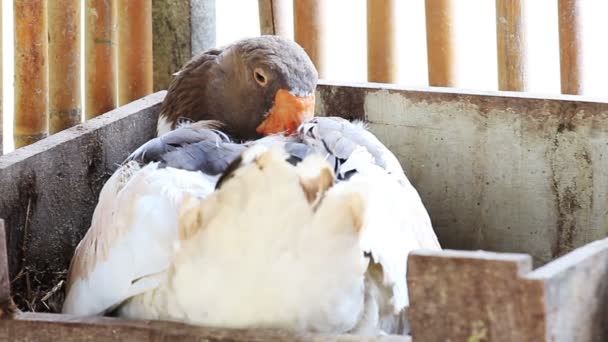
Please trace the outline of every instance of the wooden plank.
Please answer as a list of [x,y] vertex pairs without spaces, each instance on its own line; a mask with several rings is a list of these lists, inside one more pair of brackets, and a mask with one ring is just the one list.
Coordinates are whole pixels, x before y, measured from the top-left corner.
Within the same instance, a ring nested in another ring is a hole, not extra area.
[[523,0],[496,0],[496,20],[497,40],[498,74],[499,90],[510,91],[526,91],[526,59],[525,34]]
[[42,139],[48,135],[48,40],[47,17],[47,0],[14,0],[15,48],[15,67],[14,106],[15,110],[14,121],[14,132],[15,148],[22,147]]
[[192,56],[190,2],[181,0],[158,0],[152,2],[153,44],[153,61],[154,77],[153,82],[155,91],[167,89],[173,78],[173,73],[181,69],[184,64],[189,61]]
[[545,281],[546,301],[548,316],[548,340],[555,342],[568,341],[608,341],[608,327],[606,319],[608,319],[608,270],[608,239],[602,239],[586,245],[530,273],[527,278]]
[[454,21],[453,12],[454,0],[425,0],[427,47],[429,86],[452,87],[456,85],[456,79],[454,57],[454,33],[453,29]]
[[86,119],[90,119],[114,109],[117,105],[117,85],[116,62],[116,43],[114,34],[116,13],[115,0],[86,0],[85,5],[85,111]]
[[37,311],[56,310],[61,303],[60,294],[47,302],[48,309],[40,299],[64,278],[75,247],[89,227],[91,216],[96,205],[99,192],[105,181],[130,152],[156,135],[156,124],[157,114],[165,92],[161,92],[149,96],[96,118],[53,135],[44,140],[0,157],[0,217],[5,219],[8,229],[9,264],[15,301],[23,309],[31,307]]
[[81,46],[81,0],[54,0],[49,2],[48,14],[49,26],[48,30],[49,38],[48,52],[49,58],[49,131],[52,134],[73,126],[81,122],[82,111],[81,106]]
[[397,16],[395,0],[367,0],[367,39],[368,45],[367,49],[368,63],[368,81],[373,82],[393,83],[397,82],[398,72],[396,29]]
[[322,0],[294,0],[294,28],[295,41],[299,43],[309,55],[319,73],[319,77],[323,78],[325,74],[326,54],[326,46],[325,39],[326,23],[324,3]]
[[290,12],[289,0],[258,0],[258,5],[260,21],[260,31],[262,35],[277,35],[288,38],[293,37],[293,20],[290,20],[293,13],[293,11]]
[[604,203],[608,202],[608,156],[605,151],[608,140],[608,103],[573,95],[550,95],[536,96],[526,93],[482,92],[440,88],[422,89],[385,84],[330,82],[321,80],[317,89],[316,114],[326,113],[367,120],[372,131],[395,153],[428,209],[439,238],[446,247],[456,249],[486,249],[496,251],[529,253],[534,259],[535,265],[541,265],[591,241],[605,237],[608,224]]
[[80,341],[84,339],[98,341],[112,341],[121,340],[128,341],[207,341],[211,342],[268,341],[299,341],[322,342],[328,341],[345,342],[365,341],[374,342],[412,342],[408,337],[391,335],[374,337],[366,336],[295,333],[282,330],[266,329],[226,329],[201,327],[171,322],[157,321],[137,321],[112,318],[92,317],[88,318],[51,314],[22,314],[14,320],[0,320],[0,336],[12,341],[27,341],[44,339],[50,336],[59,341]]
[[564,94],[582,94],[583,61],[581,17],[581,1],[577,0],[559,0],[558,6],[560,53],[561,91]]
[[14,312],[14,305],[11,298],[10,283],[10,279],[8,265],[7,240],[6,239],[7,236],[5,228],[4,220],[0,218],[0,320],[11,317]]
[[118,104],[122,105],[130,102],[152,93],[153,89],[153,54],[152,31],[152,0],[117,0],[118,78]]
[[531,270],[532,262],[528,255],[456,251],[424,251],[412,252],[408,260],[408,289],[410,297],[409,317],[413,340],[428,341],[545,341],[545,322],[544,282],[522,278],[525,274]]

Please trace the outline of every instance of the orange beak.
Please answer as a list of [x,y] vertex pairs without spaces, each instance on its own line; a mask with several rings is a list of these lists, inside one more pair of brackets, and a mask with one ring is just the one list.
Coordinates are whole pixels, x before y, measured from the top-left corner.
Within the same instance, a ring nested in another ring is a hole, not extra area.
[[289,135],[295,132],[301,123],[314,117],[315,96],[313,95],[302,97],[295,96],[286,90],[281,89],[276,92],[274,104],[265,120],[257,127],[256,131],[261,134],[265,135],[269,135],[283,132]]

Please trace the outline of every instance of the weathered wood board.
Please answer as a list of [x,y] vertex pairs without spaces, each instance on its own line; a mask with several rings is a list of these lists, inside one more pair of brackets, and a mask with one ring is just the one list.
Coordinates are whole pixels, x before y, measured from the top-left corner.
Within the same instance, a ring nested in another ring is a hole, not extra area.
[[318,89],[317,112],[367,120],[371,129],[398,157],[427,207],[442,245],[454,249],[482,249],[496,251],[531,253],[535,265],[540,265],[581,245],[608,235],[608,115],[608,103],[592,101],[573,96],[559,96],[551,98],[540,98],[513,93],[466,93],[438,88],[406,89],[384,84],[348,84],[323,82]]
[[88,229],[99,191],[107,179],[128,154],[155,135],[157,110],[166,92],[159,92],[62,132],[55,134],[44,140],[0,157],[0,218],[6,219],[11,280],[22,274],[12,283],[16,294],[30,293],[27,297],[32,297],[31,293],[40,289],[50,290],[65,274],[60,274],[67,269],[75,247]]
[[408,282],[411,305],[409,315],[413,339],[423,341],[442,341],[450,339],[457,341],[560,341],[595,342],[608,341],[608,238],[587,244],[533,271],[529,255],[500,253],[444,250],[439,252],[431,251],[413,251],[408,261]]

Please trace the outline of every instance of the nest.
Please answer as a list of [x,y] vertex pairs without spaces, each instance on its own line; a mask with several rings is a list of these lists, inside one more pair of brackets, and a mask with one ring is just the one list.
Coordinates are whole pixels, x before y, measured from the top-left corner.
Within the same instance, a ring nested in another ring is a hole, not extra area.
[[25,266],[13,279],[11,283],[13,290],[13,300],[20,311],[56,313],[60,313],[65,296],[64,291],[65,282],[67,277],[68,269],[57,272],[39,271]]

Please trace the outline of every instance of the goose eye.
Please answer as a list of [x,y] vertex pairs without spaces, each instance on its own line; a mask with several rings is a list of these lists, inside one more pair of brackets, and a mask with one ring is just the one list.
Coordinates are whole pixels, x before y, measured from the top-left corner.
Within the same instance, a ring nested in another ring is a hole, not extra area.
[[257,67],[254,71],[254,77],[257,83],[262,86],[266,86],[266,85],[268,81],[267,77],[262,69],[258,68]]

